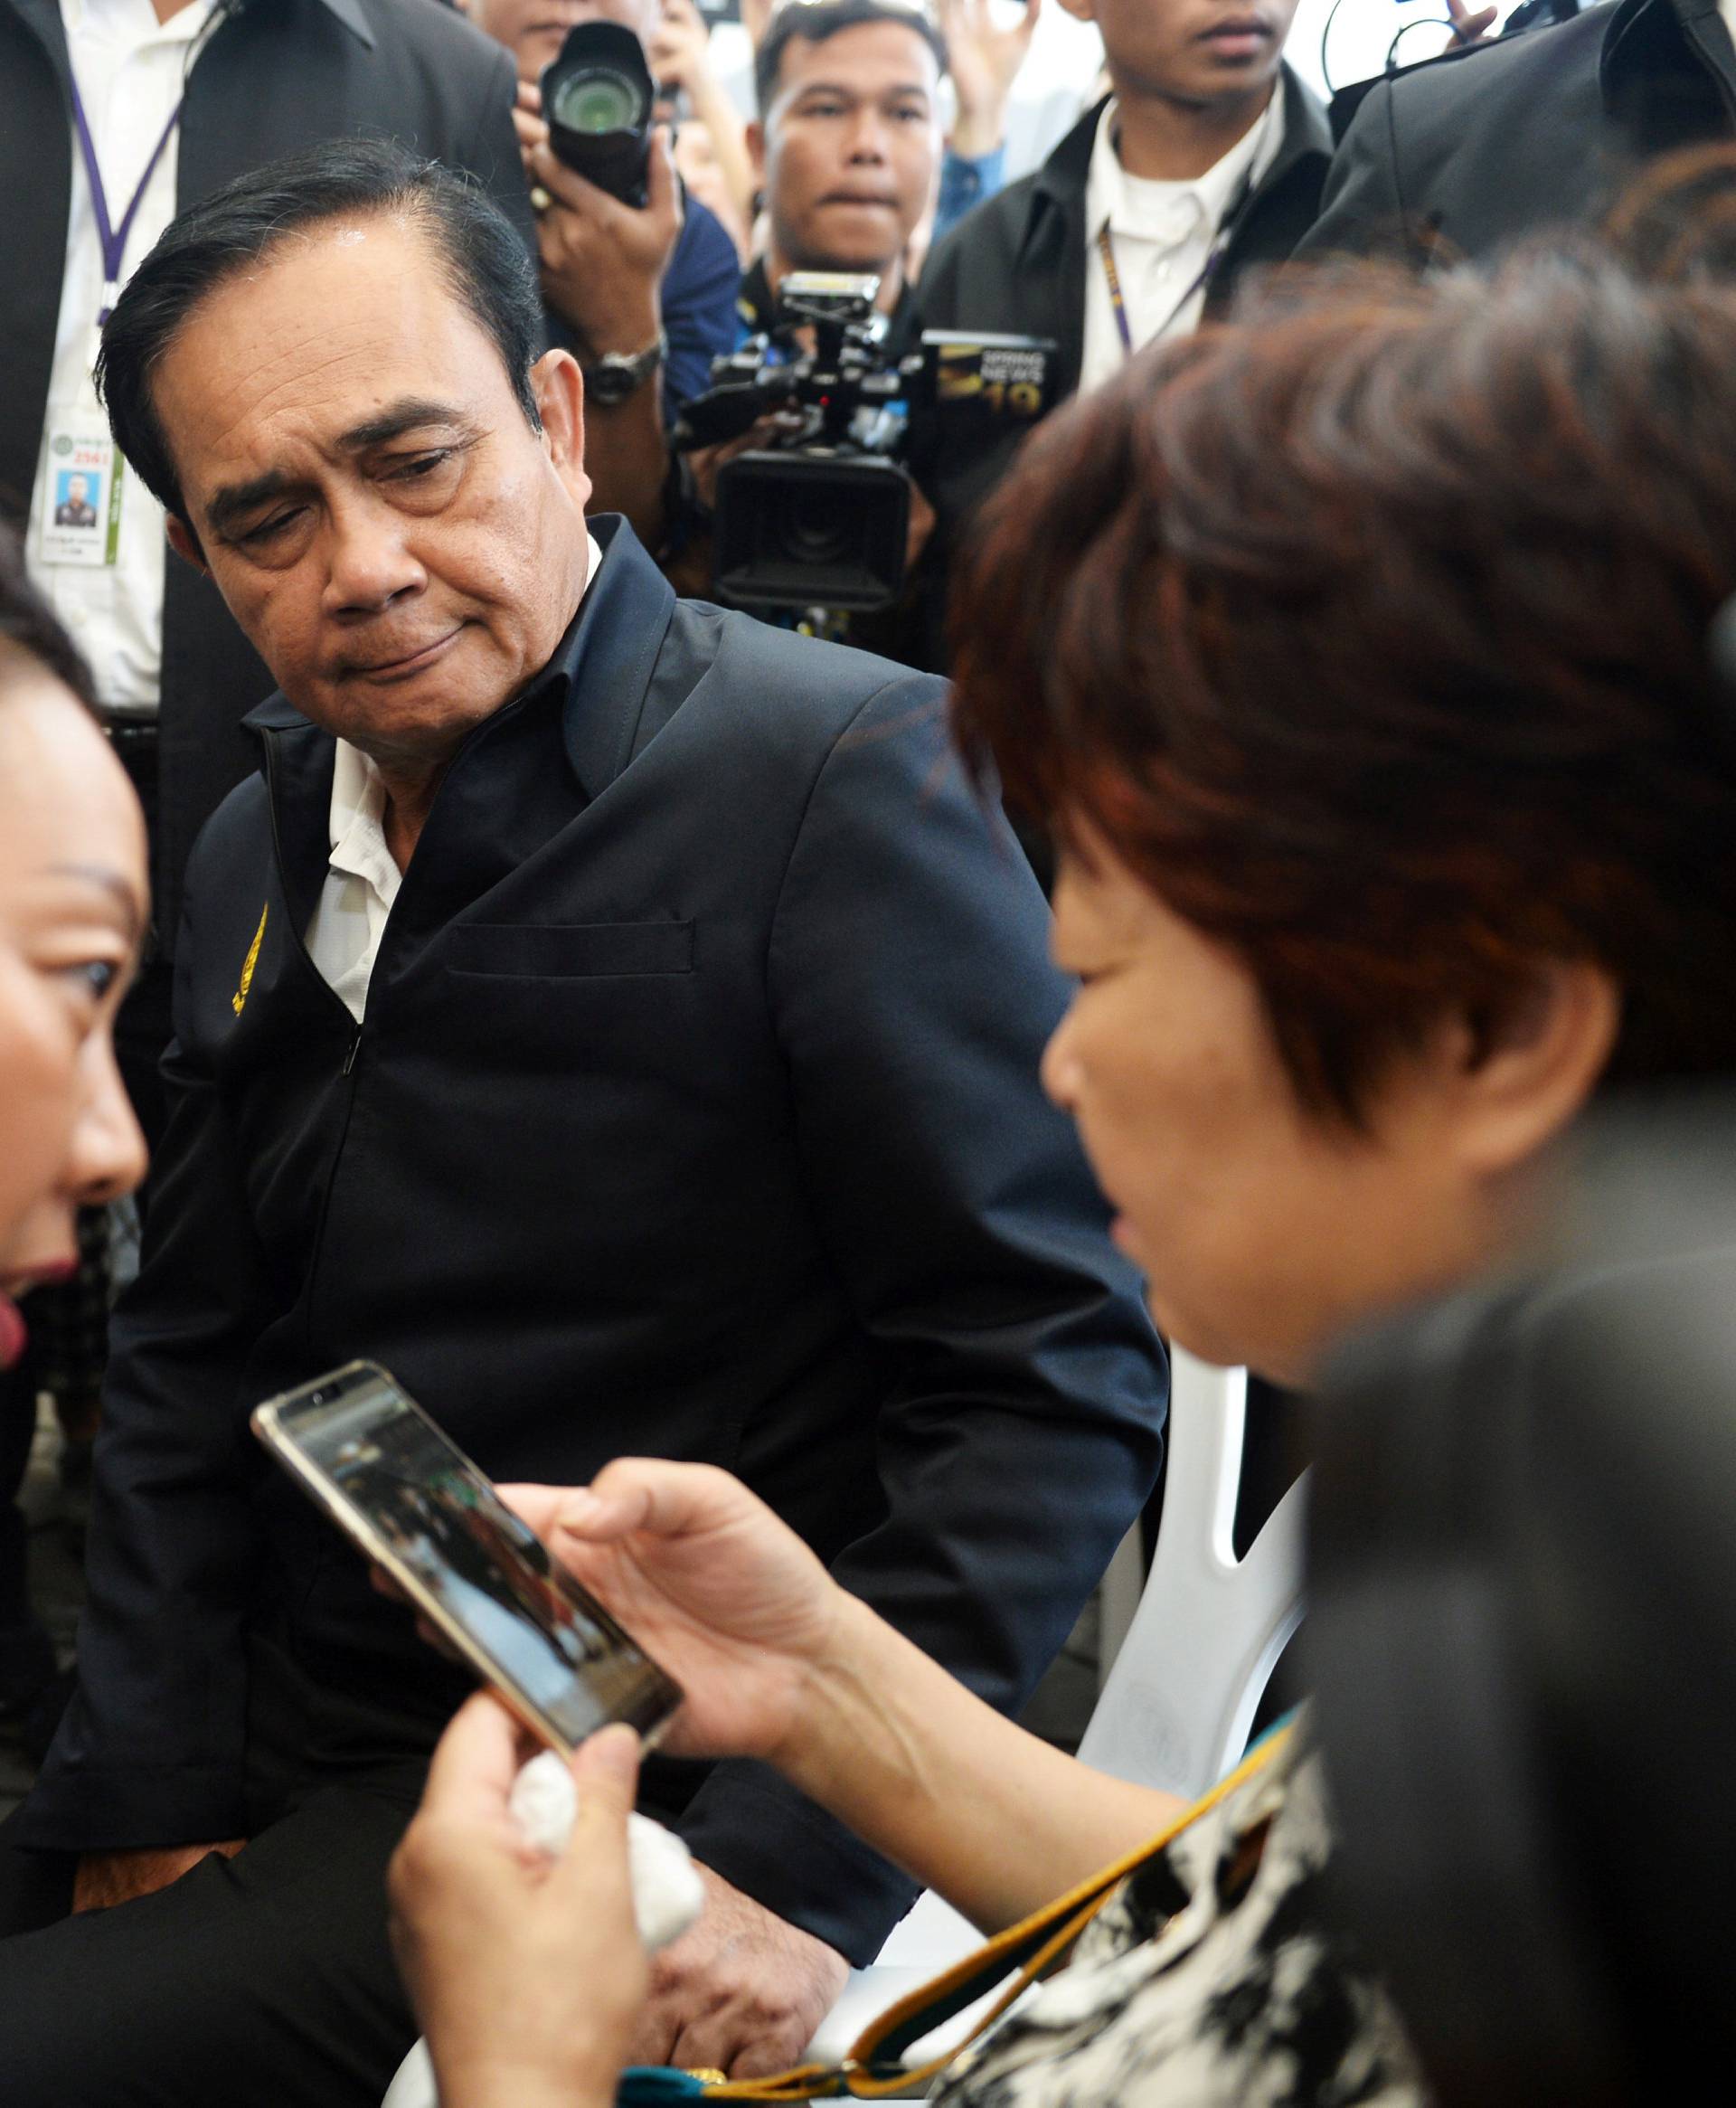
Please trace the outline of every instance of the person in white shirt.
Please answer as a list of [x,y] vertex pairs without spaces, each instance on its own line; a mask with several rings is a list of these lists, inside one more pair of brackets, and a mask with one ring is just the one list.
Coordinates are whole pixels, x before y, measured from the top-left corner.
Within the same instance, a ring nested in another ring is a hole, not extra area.
[[[1049,404],[1104,383],[1145,345],[1186,334],[1222,309],[1248,268],[1285,259],[1314,220],[1331,147],[1324,110],[1281,57],[1297,0],[1060,0],[1070,13],[1100,29],[1111,93],[1090,109],[1039,168],[973,213],[930,256],[914,299],[910,342],[923,329],[1022,333],[1051,343]],[[924,560],[922,609],[910,656],[940,666],[946,567],[961,525],[1008,468],[1025,426],[967,424],[940,416],[917,436],[910,466],[939,522]]]

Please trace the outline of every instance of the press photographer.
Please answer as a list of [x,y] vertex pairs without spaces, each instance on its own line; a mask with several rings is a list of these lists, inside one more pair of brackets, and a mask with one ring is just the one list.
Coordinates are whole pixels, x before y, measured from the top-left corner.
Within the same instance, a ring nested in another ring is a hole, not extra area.
[[[667,128],[653,126],[652,84],[644,50],[661,21],[657,0],[469,0],[472,20],[512,51],[519,73],[516,128],[533,202],[550,339],[578,356],[586,383],[586,461],[600,508],[624,513],[644,538],[655,540],[660,526],[664,426],[686,398],[704,387],[712,361],[732,347],[739,333],[734,307],[740,264],[731,238],[706,207],[685,196],[674,171]],[[542,87],[551,76],[563,82],[582,123],[552,140]],[[615,165],[631,165],[623,194],[610,188]],[[637,80],[622,47],[637,56]]]
[[[773,330],[778,289],[791,272],[835,272],[874,279],[873,309],[892,329],[907,306],[903,256],[934,192],[942,154],[939,90],[946,66],[946,45],[925,16],[885,0],[797,0],[776,13],[756,55],[756,91],[760,116],[748,137],[763,184],[769,234],[767,251],[740,279],[736,339]],[[731,458],[793,435],[769,417],[758,430],[723,436],[677,458],[659,430],[639,426],[643,449],[633,469],[636,488],[656,483],[661,493],[656,530],[644,535],[683,591],[712,592],[711,515],[720,471]],[[926,528],[926,507],[912,500],[909,533],[914,544]]]

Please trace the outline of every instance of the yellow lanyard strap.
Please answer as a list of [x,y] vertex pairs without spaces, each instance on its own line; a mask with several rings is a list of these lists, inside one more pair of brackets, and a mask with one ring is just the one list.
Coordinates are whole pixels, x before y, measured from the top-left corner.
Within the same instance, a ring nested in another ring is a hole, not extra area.
[[[1127,1876],[1153,1859],[1270,1763],[1287,1744],[1294,1729],[1287,1723],[1269,1733],[1225,1778],[1155,1838],[1002,1933],[892,2005],[865,2028],[840,2065],[806,2065],[761,2079],[707,2081],[694,2089],[706,2099],[794,2103],[846,2094],[865,2099],[902,2096],[926,2085],[992,2026],[1081,1933]],[[905,2050],[981,1997],[1013,1969],[1017,1973],[962,2043],[920,2066],[907,2069],[900,2061]]]

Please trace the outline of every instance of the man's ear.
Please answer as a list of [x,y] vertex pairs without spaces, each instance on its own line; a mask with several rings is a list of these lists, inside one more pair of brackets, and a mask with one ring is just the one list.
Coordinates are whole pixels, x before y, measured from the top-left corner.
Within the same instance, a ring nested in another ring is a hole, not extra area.
[[591,486],[584,469],[584,394],[581,371],[571,352],[556,348],[545,353],[530,368],[530,380],[542,429],[543,440],[555,469],[581,511],[590,499]]
[[1460,1158],[1471,1170],[1498,1176],[1535,1156],[1572,1121],[1591,1097],[1614,1048],[1621,1023],[1621,992],[1607,970],[1589,961],[1543,960],[1524,990],[1482,1032],[1462,1024],[1455,1029],[1460,1054],[1458,1130]]
[[169,544],[177,555],[203,574],[209,575],[209,567],[204,558],[200,542],[194,534],[178,515],[169,512],[165,516],[166,534]]
[[756,118],[745,127],[745,140],[757,186],[764,186],[766,157],[766,137],[763,124]]

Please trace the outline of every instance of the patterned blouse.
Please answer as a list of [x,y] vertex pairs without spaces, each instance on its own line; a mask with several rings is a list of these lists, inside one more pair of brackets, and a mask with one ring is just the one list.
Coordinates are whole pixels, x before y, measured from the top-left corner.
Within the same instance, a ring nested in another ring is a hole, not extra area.
[[1004,2023],[951,2065],[932,2096],[941,2108],[1425,2108],[1428,2098],[1393,2008],[1346,1941],[1326,1927],[1317,1893],[1332,1845],[1318,1760],[1301,1726],[1263,1768],[1121,1885],[1080,1940],[1068,1969],[1039,1987]]

